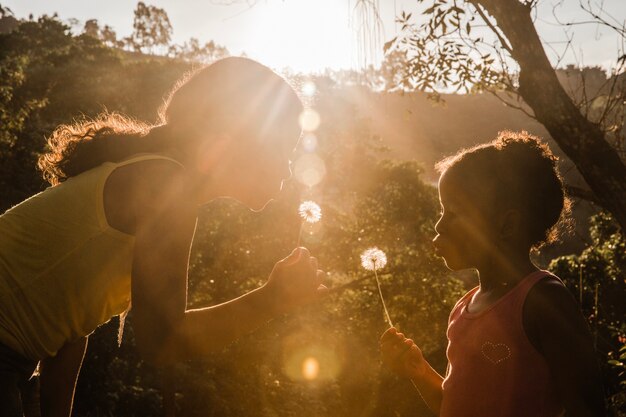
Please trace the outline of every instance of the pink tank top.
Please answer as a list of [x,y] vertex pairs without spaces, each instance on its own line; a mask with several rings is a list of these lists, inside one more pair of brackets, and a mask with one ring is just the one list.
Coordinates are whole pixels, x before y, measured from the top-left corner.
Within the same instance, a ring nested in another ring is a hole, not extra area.
[[546,361],[528,340],[523,327],[522,311],[525,299],[530,289],[541,279],[554,276],[546,271],[537,271],[527,276],[505,295],[486,310],[475,313],[468,312],[467,306],[479,288],[474,288],[458,301],[450,316],[447,335],[449,341],[447,350],[448,370],[443,383],[443,396],[440,417],[553,417],[563,415],[564,410],[556,392]]

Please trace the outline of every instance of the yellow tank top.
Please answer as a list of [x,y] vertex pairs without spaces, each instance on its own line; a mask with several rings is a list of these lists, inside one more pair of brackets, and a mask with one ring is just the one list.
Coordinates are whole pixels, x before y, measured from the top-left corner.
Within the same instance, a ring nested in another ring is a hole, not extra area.
[[89,334],[112,317],[126,311],[130,301],[130,280],[134,243],[134,237],[114,229],[107,223],[103,205],[103,189],[108,176],[118,167],[147,159],[168,159],[180,165],[177,161],[163,156],[143,154],[115,163],[107,162],[33,196],[0,215],[0,342],[26,357],[35,360],[54,355],[64,344]]

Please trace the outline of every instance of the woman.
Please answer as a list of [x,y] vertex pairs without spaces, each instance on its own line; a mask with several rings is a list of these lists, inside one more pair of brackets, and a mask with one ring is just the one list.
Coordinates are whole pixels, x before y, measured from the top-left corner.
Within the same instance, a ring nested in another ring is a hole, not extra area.
[[301,247],[276,264],[265,285],[238,298],[216,306],[194,310],[186,310],[186,284],[189,254],[199,206],[219,197],[233,197],[254,210],[260,210],[280,191],[282,180],[290,176],[289,158],[301,133],[297,120],[303,106],[291,87],[273,71],[247,58],[226,58],[204,68],[176,86],[160,112],[162,124],[151,127],[114,114],[104,114],[93,120],[57,128],[49,140],[49,150],[38,163],[51,187],[8,210],[0,220],[0,415],[21,416],[18,385],[30,376],[40,361],[42,411],[44,416],[70,415],[74,388],[89,334],[98,326],[132,306],[137,347],[147,361],[159,364],[200,356],[220,348],[273,317],[318,298],[324,290],[316,259]]

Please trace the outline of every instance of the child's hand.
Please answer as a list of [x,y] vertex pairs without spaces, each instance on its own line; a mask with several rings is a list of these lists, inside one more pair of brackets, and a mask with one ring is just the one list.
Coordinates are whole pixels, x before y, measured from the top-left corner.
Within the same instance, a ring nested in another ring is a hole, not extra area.
[[393,326],[382,335],[380,342],[381,355],[383,363],[392,371],[398,375],[414,379],[419,379],[423,375],[425,367],[425,361],[421,351],[411,339],[407,339],[402,333],[399,333]]

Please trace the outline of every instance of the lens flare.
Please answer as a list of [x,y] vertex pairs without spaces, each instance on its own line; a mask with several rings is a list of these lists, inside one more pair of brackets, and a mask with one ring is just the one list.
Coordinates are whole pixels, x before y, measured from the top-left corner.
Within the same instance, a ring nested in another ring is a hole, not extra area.
[[306,109],[299,115],[299,121],[301,129],[306,132],[312,132],[316,130],[319,126],[321,121],[319,114],[315,110],[311,109]]
[[319,363],[317,359],[313,357],[307,357],[302,364],[302,375],[305,379],[310,381],[314,380],[318,377],[320,368]]
[[305,151],[310,153],[315,151],[317,149],[318,141],[316,136],[312,133],[306,133],[302,139],[302,146]]
[[343,349],[339,343],[327,341],[320,344],[313,343],[309,340],[306,341],[293,338],[287,338],[289,339],[283,349],[283,369],[286,376],[294,381],[326,381],[338,378],[341,373],[345,360]]
[[300,183],[310,187],[312,187],[320,183],[326,175],[326,167],[324,161],[318,156],[314,154],[304,154],[297,159],[294,164],[294,176]]
[[307,97],[313,97],[315,94],[317,89],[316,88],[316,84],[311,81],[307,81],[302,85],[301,90],[302,94]]

